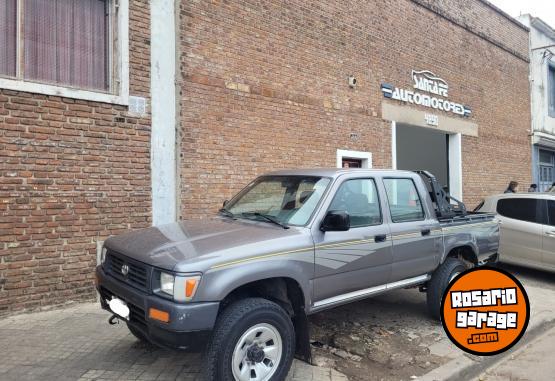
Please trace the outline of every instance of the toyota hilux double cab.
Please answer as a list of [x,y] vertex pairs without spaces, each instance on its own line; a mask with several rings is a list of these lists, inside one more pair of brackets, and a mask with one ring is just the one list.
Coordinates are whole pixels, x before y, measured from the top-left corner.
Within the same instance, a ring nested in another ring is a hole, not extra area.
[[495,261],[499,243],[499,227],[493,215],[467,212],[463,204],[445,193],[431,174],[424,172],[354,169],[312,169],[274,172],[257,178],[225,204],[218,214],[204,220],[180,222],[127,233],[107,239],[102,249],[101,263],[96,270],[96,279],[102,307],[112,313],[111,321],[123,320],[136,338],[165,347],[205,351],[204,375],[207,380],[225,381],[236,380],[280,381],[286,378],[294,356],[310,362],[310,352],[308,315],[395,289],[417,287],[426,292],[429,312],[438,318],[443,293],[450,280],[468,268]]

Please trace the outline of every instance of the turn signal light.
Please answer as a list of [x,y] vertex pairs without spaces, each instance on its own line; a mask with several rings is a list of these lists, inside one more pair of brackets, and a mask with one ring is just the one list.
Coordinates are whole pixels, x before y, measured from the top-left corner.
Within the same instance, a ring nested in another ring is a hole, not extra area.
[[186,298],[192,298],[192,297],[194,294],[197,283],[197,279],[190,279],[186,280],[186,287],[185,294]]
[[169,323],[170,319],[169,318],[169,313],[164,311],[159,310],[154,308],[150,308],[149,311],[149,318],[160,321],[165,323]]

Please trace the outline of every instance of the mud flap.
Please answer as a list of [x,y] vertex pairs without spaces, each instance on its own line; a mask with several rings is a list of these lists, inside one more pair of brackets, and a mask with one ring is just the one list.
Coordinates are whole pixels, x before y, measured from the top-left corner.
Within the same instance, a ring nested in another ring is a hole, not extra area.
[[295,314],[293,321],[295,329],[296,337],[296,344],[295,357],[300,360],[312,365],[312,357],[310,339],[310,325],[304,309],[299,309]]

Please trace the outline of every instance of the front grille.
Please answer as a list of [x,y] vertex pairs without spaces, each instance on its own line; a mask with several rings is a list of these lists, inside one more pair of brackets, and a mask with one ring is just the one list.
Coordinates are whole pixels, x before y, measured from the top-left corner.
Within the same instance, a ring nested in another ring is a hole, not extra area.
[[[150,270],[148,266],[121,255],[110,250],[108,250],[106,260],[108,271],[110,275],[117,279],[125,282],[136,288],[146,291],[149,289],[149,284]],[[123,271],[125,265],[127,271]]]
[[141,307],[130,302],[121,296],[117,295],[101,286],[99,291],[102,299],[108,302],[114,297],[123,300],[127,305],[130,311],[129,318],[131,322],[139,324],[146,325],[146,317],[145,310]]

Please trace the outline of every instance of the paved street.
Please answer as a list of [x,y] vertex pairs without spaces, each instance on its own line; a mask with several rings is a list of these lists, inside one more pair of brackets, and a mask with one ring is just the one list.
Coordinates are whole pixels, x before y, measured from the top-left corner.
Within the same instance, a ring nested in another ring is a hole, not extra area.
[[[12,381],[37,380],[45,381],[88,380],[200,380],[199,372],[202,365],[200,355],[163,350],[142,344],[129,334],[125,325],[121,324],[110,326],[107,322],[109,314],[101,310],[97,304],[81,304],[64,309],[16,316],[0,320],[0,380]],[[313,367],[301,362],[295,362],[289,377],[289,381],[346,381],[345,377],[329,368]]]
[[[407,380],[417,377],[422,380],[442,380],[453,376],[453,364],[460,364],[461,369],[479,365],[481,361],[467,357],[448,341],[439,323],[427,318],[424,294],[413,289],[398,291],[317,314],[311,318],[313,341],[317,341],[314,351],[317,367],[295,362],[288,381],[347,381],[346,377],[331,368],[339,370],[352,381],[366,380]],[[187,354],[159,349],[137,342],[124,325],[108,326],[107,321],[109,314],[100,310],[97,304],[91,303],[50,311],[10,317],[0,321],[0,380],[57,380],[200,380],[201,357],[197,354]],[[551,274],[509,266],[503,267],[516,274],[528,290],[532,305],[531,329],[553,316],[551,309],[555,296],[555,282]],[[485,375],[496,381],[514,368],[507,365],[490,371]],[[522,362],[534,358],[522,353]]]
[[552,329],[528,345],[489,369],[479,378],[483,381],[502,381],[507,380],[530,381],[543,380],[552,379],[555,372],[555,362],[552,361],[552,355],[555,351],[555,328]]

